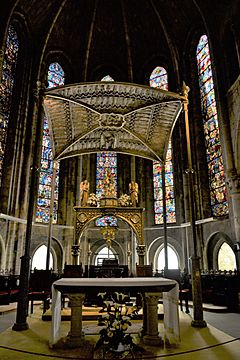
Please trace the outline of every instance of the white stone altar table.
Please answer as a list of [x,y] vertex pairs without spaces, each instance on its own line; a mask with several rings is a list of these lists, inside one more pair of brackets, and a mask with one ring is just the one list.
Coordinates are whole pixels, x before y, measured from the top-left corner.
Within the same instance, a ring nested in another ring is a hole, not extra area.
[[[50,342],[50,346],[57,347],[60,343],[67,347],[78,347],[84,345],[84,335],[82,331],[82,306],[86,294],[93,294],[97,295],[100,292],[124,292],[134,296],[141,292],[144,302],[143,310],[144,314],[144,319],[143,323],[144,335],[143,339],[146,344],[153,345],[163,345],[163,340],[158,331],[158,301],[162,294],[163,296],[165,339],[170,345],[180,342],[179,325],[178,300],[178,283],[174,280],[164,278],[146,277],[137,277],[135,278],[63,278],[56,281],[52,284],[52,329]],[[66,338],[60,341],[61,311],[61,293],[67,295],[70,301],[71,313],[71,323],[70,330]]]

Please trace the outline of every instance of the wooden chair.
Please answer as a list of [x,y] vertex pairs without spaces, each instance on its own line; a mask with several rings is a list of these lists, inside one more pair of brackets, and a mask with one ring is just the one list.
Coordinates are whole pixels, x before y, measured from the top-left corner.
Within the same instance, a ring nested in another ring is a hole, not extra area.
[[[82,264],[76,265],[71,265],[65,264],[64,268],[63,275],[62,277],[67,278],[76,278],[83,277],[83,269]],[[62,308],[66,307],[65,306],[66,299],[66,295],[62,294],[61,293],[61,298]]]
[[151,277],[153,276],[153,272],[152,265],[140,265],[136,264],[136,271],[137,277]]
[[10,275],[9,277],[8,286],[9,284],[10,298],[10,302],[17,302],[18,300],[19,295],[20,291],[19,287],[20,277],[19,275]]
[[34,301],[42,301],[43,303],[43,313],[47,312],[46,311],[50,306],[51,290],[51,286],[53,281],[52,274],[51,270],[34,270],[34,272],[30,274],[29,289],[28,295],[28,299],[31,303],[31,305],[30,312],[33,313],[33,309]]
[[185,302],[185,312],[188,313],[189,313],[189,307],[188,302],[191,296],[190,285],[189,280],[188,282],[182,278],[180,269],[167,269],[169,270],[164,270],[164,277],[167,278],[177,281],[179,285],[179,296],[180,308],[182,312],[183,310],[183,299]]
[[0,305],[8,305],[10,302],[10,296],[9,281],[9,277],[6,275],[1,275],[0,278]]
[[83,271],[82,264],[78,265],[69,265],[65,264],[64,268],[63,277],[65,278],[69,277],[71,278],[75,278],[82,277],[83,275]]
[[18,296],[20,291],[19,288],[19,275],[0,275],[0,305],[7,305],[12,302],[17,302],[18,300]]
[[[152,263],[151,265],[140,265],[136,264],[136,276],[139,277],[152,277],[153,275]],[[143,300],[142,302],[142,297],[140,293],[139,293],[137,294],[136,295],[136,305],[138,308],[139,309],[144,306],[145,306]]]

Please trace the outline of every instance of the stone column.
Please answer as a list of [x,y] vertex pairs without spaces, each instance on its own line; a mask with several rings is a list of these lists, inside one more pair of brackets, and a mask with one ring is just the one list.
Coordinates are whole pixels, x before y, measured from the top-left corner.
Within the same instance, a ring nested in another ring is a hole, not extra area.
[[70,301],[69,305],[71,309],[71,327],[66,339],[66,343],[67,347],[71,347],[72,348],[77,347],[83,344],[84,340],[84,334],[82,331],[82,307],[85,296],[85,294],[79,293],[77,294],[67,294],[68,297]]
[[237,173],[233,173],[228,177],[227,182],[230,196],[232,201],[233,219],[233,223],[235,231],[236,239],[236,241],[240,242],[240,177]]
[[43,109],[43,103],[45,86],[41,81],[37,81],[36,88],[34,91],[34,102],[31,103],[33,115],[33,124],[36,123],[36,132],[32,131],[37,135],[32,139],[34,144],[32,164],[30,168],[30,180],[29,195],[27,213],[27,221],[25,238],[24,253],[21,257],[20,280],[19,288],[20,290],[17,309],[16,320],[12,328],[15,331],[27,330],[29,326],[27,322],[28,310],[28,291],[29,285],[30,263],[30,249],[32,230],[34,207],[36,203],[37,183],[39,176],[39,167],[41,152],[41,144],[44,118]]
[[144,298],[146,314],[144,317],[145,324],[143,324],[143,330],[147,332],[146,333],[143,338],[143,342],[147,345],[158,345],[163,346],[164,343],[162,339],[159,335],[158,328],[158,301],[160,297],[160,293],[153,292],[149,292],[144,294]]
[[200,257],[196,256],[193,256],[191,257],[192,267],[192,295],[195,300],[195,301],[198,306],[194,306],[193,309],[193,319],[191,323],[192,327],[206,327],[207,325],[203,317],[202,295],[201,282],[200,260]]

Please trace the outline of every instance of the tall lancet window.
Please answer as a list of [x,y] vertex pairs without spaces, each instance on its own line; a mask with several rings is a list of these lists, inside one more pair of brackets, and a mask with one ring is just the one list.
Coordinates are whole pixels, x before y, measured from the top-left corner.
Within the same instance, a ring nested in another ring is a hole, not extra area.
[[[172,146],[170,140],[168,147],[166,159],[165,164],[165,187],[166,209],[166,221],[169,223],[174,223],[176,220],[175,204],[174,189],[173,179],[172,158]],[[162,180],[162,164],[157,161],[153,161],[153,173],[154,195],[154,204],[155,220],[155,224],[163,224],[163,203]],[[168,90],[168,78],[166,70],[162,67],[157,66],[153,71],[150,77],[150,86],[152,87],[159,88],[164,90]]]
[[198,71],[200,91],[201,101],[201,108],[203,119],[205,138],[207,162],[208,166],[208,171],[210,190],[211,205],[213,216],[222,216],[228,214],[227,194],[225,182],[223,161],[222,156],[222,151],[219,134],[218,117],[216,105],[214,86],[212,74],[212,70],[210,54],[207,35],[202,35],[197,47],[197,52],[196,52]]
[[[47,223],[49,222],[50,213],[51,191],[52,182],[53,174],[53,165],[52,144],[49,131],[48,119],[44,115],[43,141],[42,145],[41,164],[39,180],[38,196],[37,205],[36,218],[36,222]],[[48,88],[56,87],[64,84],[65,76],[64,72],[61,66],[57,63],[53,63],[49,65],[48,74]],[[54,197],[53,218],[53,222],[56,223],[57,221],[58,195],[59,171],[58,167],[56,173],[55,186]]]
[[0,85],[0,186],[1,184],[3,167],[3,163],[6,146],[6,141],[10,111],[12,99],[12,92],[14,84],[17,60],[19,49],[19,42],[17,34],[13,26],[9,24],[6,43],[4,56],[3,60],[2,77]]
[[[117,153],[115,152],[101,152],[97,154],[96,179],[96,194],[99,198],[103,195],[104,183],[105,180],[108,173],[108,172],[112,174],[115,190],[117,194]],[[105,216],[98,219],[97,218],[96,225],[99,226],[105,226],[109,225],[112,226],[116,226],[117,224],[117,220],[115,217],[111,216]]]
[[[99,198],[102,196],[103,192],[104,185],[104,181],[109,171],[112,175],[114,180],[114,184],[116,193],[117,193],[117,152],[101,152],[97,153],[96,176],[96,193]],[[116,217],[110,216],[105,216],[96,220],[96,226],[117,226],[117,221]],[[110,82],[115,80],[109,75],[105,75],[100,81],[108,81]]]

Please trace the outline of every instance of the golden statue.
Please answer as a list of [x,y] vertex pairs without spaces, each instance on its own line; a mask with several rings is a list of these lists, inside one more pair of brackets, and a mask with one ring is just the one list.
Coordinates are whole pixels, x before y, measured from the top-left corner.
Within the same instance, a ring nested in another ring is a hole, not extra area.
[[88,202],[89,186],[89,182],[86,180],[85,180],[80,183],[80,206],[82,206],[83,207],[89,205],[87,204]]
[[106,174],[106,176],[104,180],[103,189],[103,196],[106,197],[116,197],[116,191],[115,187],[114,178],[112,173],[110,169],[107,169]]
[[129,185],[130,197],[132,205],[132,206],[136,207],[138,203],[138,184],[136,182],[132,181],[131,182]]

